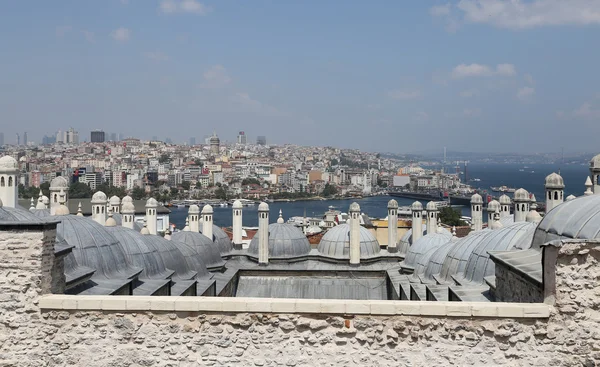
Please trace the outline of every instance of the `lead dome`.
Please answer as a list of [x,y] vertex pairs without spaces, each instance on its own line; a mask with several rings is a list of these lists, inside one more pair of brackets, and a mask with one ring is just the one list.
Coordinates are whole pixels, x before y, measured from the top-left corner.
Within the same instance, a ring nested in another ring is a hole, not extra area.
[[[322,238],[318,246],[319,253],[331,257],[349,259],[350,239],[350,224],[344,223],[329,229]],[[361,226],[360,227],[360,258],[367,258],[379,254],[380,250],[380,246],[377,240],[369,230]]]
[[[292,224],[278,223],[273,223],[268,226],[269,237],[268,235],[268,248],[269,258],[290,258],[308,255],[311,249],[309,241],[299,228]],[[249,245],[248,252],[258,257],[259,248],[259,233],[257,233],[251,241]]]

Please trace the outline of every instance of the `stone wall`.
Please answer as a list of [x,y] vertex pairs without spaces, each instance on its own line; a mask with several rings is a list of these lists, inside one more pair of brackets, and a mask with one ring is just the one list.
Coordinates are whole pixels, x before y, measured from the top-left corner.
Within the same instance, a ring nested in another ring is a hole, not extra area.
[[544,302],[544,294],[542,285],[530,278],[509,268],[502,262],[495,261],[495,268],[496,286],[492,293],[496,301],[501,302],[517,302],[540,303]]
[[[471,365],[592,366],[600,360],[599,266],[597,248],[589,244],[561,248],[558,255],[556,306],[538,305],[467,304],[461,302],[343,301],[282,300],[267,306],[265,300],[223,299],[211,297],[180,297],[40,296],[50,288],[51,274],[41,256],[51,246],[52,232],[0,232],[0,366],[195,366],[200,365],[281,366],[371,366]],[[550,315],[522,313],[541,308],[551,311]],[[199,311],[198,307],[212,308],[213,312]]]

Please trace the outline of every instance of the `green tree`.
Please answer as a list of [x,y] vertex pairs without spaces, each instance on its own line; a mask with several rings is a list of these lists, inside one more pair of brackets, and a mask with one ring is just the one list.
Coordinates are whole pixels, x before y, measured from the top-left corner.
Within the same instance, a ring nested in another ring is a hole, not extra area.
[[337,188],[333,185],[329,185],[331,184],[327,183],[324,188],[322,192],[321,191],[321,196],[325,197],[329,197],[337,194]]
[[91,198],[92,196],[92,191],[90,187],[86,184],[81,182],[76,182],[72,184],[71,184],[69,188],[69,199],[84,198]]
[[243,180],[242,183],[243,186],[255,184],[258,185],[260,185],[260,181],[256,178],[247,178]]
[[461,219],[461,212],[457,209],[447,206],[449,207],[444,207],[440,209],[439,215],[439,219],[441,223],[451,226],[463,226],[467,224]]
[[190,188],[190,182],[188,181],[184,181],[181,183],[181,187],[182,186],[184,190],[189,190]]
[[159,163],[166,163],[170,161],[170,156],[167,154],[161,154],[159,158]]
[[215,195],[217,199],[224,200],[228,200],[227,194],[226,190],[222,187],[218,187],[215,191]]
[[339,161],[336,159],[332,159],[330,163],[331,166],[335,166],[339,165]]
[[118,187],[104,183],[104,184],[99,185],[94,192],[94,193],[100,191],[104,192],[107,196],[109,198],[113,196],[116,196],[120,198],[124,197],[127,194],[125,189],[120,187]]
[[139,200],[143,199],[146,195],[145,190],[137,186],[133,188],[131,195],[134,200]]

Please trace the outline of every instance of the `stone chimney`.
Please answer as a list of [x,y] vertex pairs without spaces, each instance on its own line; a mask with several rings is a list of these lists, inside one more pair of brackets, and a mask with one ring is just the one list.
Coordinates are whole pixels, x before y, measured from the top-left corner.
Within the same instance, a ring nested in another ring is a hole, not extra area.
[[349,219],[350,233],[350,249],[349,253],[351,265],[360,265],[360,207],[358,203],[355,202],[350,205],[349,213],[350,217]]
[[388,202],[388,241],[387,248],[388,252],[397,252],[398,248],[397,246],[398,220],[398,204],[396,200],[393,199]]
[[258,206],[259,222],[259,228],[257,233],[259,242],[259,264],[264,266],[268,265],[269,259],[269,229],[268,231],[269,223],[269,207],[267,203],[263,202]]
[[233,244],[235,249],[242,249],[242,230],[243,232],[242,225],[242,210],[243,206],[239,200],[236,200],[233,204],[233,219],[232,223],[233,239]]
[[202,234],[209,238],[212,242],[214,240],[213,237],[213,210],[212,206],[208,205],[205,205],[202,210],[203,225]]

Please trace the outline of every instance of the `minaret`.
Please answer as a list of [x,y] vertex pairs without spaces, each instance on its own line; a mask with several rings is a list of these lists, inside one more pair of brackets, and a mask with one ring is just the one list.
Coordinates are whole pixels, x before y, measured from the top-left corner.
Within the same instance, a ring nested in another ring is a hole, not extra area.
[[521,188],[515,191],[513,200],[515,204],[515,211],[514,222],[521,222],[526,221],[526,217],[529,210],[530,202],[531,202],[529,194],[527,190]]
[[122,216],[122,226],[127,228],[134,229],[135,211],[134,203],[130,202],[123,201],[122,204],[121,212]]
[[257,233],[259,242],[259,264],[264,266],[268,265],[269,259],[269,250],[268,246],[269,238],[269,207],[267,203],[263,202],[258,206],[259,222],[259,228]]
[[148,232],[153,235],[157,235],[157,210],[158,202],[153,198],[149,198],[147,201],[145,206],[146,210],[146,223]]
[[509,196],[505,194],[504,194],[499,197],[500,210],[500,217],[502,218],[510,216],[510,212],[511,200]]
[[189,223],[189,227],[190,231],[195,232],[200,232],[200,210],[198,206],[198,205],[193,204],[195,205],[190,205],[188,212]]
[[92,219],[98,223],[103,226],[105,225],[106,217],[106,204],[107,200],[106,195],[101,191],[97,191],[92,197],[91,203],[92,207]]
[[121,202],[120,198],[115,195],[111,197],[109,201],[109,205],[112,213],[120,213],[120,208]]
[[3,156],[0,160],[0,199],[2,202],[4,207],[17,208],[18,190],[18,184],[17,177],[19,170],[18,162],[11,156]]
[[212,241],[214,240],[213,237],[213,210],[212,206],[208,205],[205,205],[202,210],[203,226],[202,230],[202,234],[207,237]]
[[595,195],[596,195],[600,194],[600,154],[597,154],[590,162],[590,175],[592,183],[592,190]]
[[360,207],[358,203],[355,202],[350,205],[349,211],[350,219],[349,217],[350,234],[349,232],[350,240],[350,250],[349,248],[350,264],[352,265],[356,265],[360,264]]
[[388,202],[388,241],[387,248],[388,252],[397,252],[398,249],[397,244],[398,222],[398,204],[396,200],[393,199]]
[[40,190],[39,196],[37,202],[36,209],[46,209],[46,207],[43,201],[43,193],[41,189]]
[[[437,231],[437,224],[438,214],[439,212],[436,203],[433,201],[429,201],[426,206],[427,218],[426,224],[427,230],[427,234],[435,234]],[[413,242],[414,244],[414,239]]]
[[422,237],[423,232],[422,228],[422,224],[423,218],[422,219],[423,209],[422,205],[419,201],[415,201],[411,206],[412,218],[412,240],[411,244],[418,240],[418,239]]
[[482,214],[482,210],[483,200],[481,195],[477,194],[472,195],[471,200],[471,207],[472,229],[474,231],[478,231],[482,230],[482,224],[483,226],[482,219],[483,221]]
[[558,173],[552,173],[545,178],[546,203],[546,213],[563,202],[564,188],[565,187],[563,179]]
[[586,191],[584,192],[584,196],[589,196],[594,194],[593,189],[593,185],[591,180],[589,176],[588,176],[585,183]]
[[488,217],[487,220],[488,224],[488,228],[493,229],[494,217],[496,211],[500,212],[500,204],[497,200],[493,200],[488,203],[487,208]]
[[242,224],[242,211],[243,207],[240,201],[236,200],[233,204],[233,216],[232,225],[233,237],[233,241],[234,248],[238,249],[242,249],[242,231],[243,233]]

